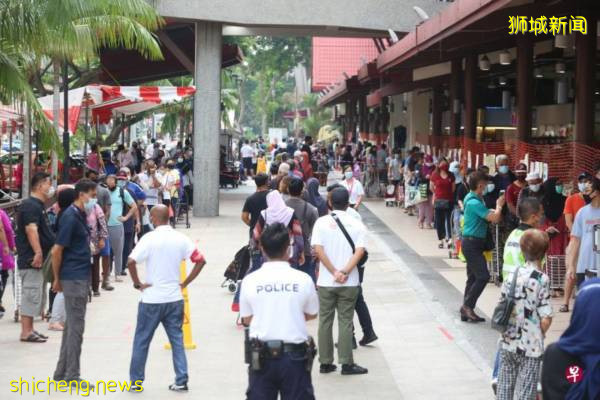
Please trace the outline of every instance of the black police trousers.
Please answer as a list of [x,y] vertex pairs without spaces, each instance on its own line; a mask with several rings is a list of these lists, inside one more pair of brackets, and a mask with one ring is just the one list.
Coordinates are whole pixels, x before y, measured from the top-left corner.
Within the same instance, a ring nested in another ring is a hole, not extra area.
[[259,371],[254,371],[249,369],[249,385],[246,395],[247,400],[277,400],[280,393],[282,400],[314,400],[315,398],[310,374],[306,369],[306,357],[305,352],[301,352],[289,352],[283,353],[278,359],[267,359],[263,361],[263,368]]

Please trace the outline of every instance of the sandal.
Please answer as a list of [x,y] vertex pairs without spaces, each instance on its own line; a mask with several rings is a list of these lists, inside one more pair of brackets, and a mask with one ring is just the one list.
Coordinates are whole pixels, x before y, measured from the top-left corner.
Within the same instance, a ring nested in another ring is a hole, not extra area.
[[34,331],[32,332],[41,338],[45,340],[47,340],[49,337],[34,330]]
[[444,243],[442,242],[440,242],[438,246],[439,249],[443,249],[444,247]]
[[38,343],[44,343],[47,341],[44,339],[32,332],[26,339],[21,338],[20,340],[21,342]]
[[559,309],[559,312],[569,312],[569,306],[567,304],[563,304]]

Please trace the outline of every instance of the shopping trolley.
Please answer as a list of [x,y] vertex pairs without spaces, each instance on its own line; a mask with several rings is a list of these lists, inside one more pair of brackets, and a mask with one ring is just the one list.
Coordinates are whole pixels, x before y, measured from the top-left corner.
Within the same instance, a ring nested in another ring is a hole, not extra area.
[[14,315],[14,322],[19,322],[20,311],[21,307],[22,289],[21,280],[19,276],[19,268],[16,262],[14,269],[9,272],[12,276],[8,279],[12,282],[13,288],[13,295],[15,308]]
[[500,253],[502,250],[499,245],[499,228],[498,224],[493,224],[491,227],[491,231],[493,239],[494,245],[494,249],[490,251],[491,255],[488,258],[488,268],[490,275],[490,283],[494,283],[496,286],[500,286],[501,282],[501,267],[501,259],[502,255]]
[[546,259],[546,273],[549,278],[549,285],[551,290],[561,290],[564,288],[566,272],[566,255],[549,255]]

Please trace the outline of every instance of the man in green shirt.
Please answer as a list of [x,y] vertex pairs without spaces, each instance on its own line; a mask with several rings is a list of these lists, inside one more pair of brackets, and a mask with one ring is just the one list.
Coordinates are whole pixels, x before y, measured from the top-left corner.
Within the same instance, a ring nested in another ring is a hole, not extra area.
[[517,208],[518,215],[520,219],[520,225],[510,233],[505,244],[503,256],[504,262],[502,272],[503,279],[506,279],[517,267],[521,267],[525,265],[525,259],[520,246],[520,240],[526,230],[533,228],[538,228],[543,215],[544,215],[542,206],[539,200],[534,197],[527,197],[522,199]]
[[467,279],[464,296],[464,303],[460,310],[461,320],[471,322],[481,322],[486,321],[474,312],[477,301],[488,282],[490,277],[487,266],[487,262],[483,254],[486,246],[486,239],[489,223],[498,223],[502,216],[501,211],[505,201],[504,194],[497,199],[495,210],[489,210],[485,205],[483,197],[486,193],[489,176],[480,171],[475,171],[469,176],[468,185],[471,190],[464,200],[464,223],[462,249],[467,265]]

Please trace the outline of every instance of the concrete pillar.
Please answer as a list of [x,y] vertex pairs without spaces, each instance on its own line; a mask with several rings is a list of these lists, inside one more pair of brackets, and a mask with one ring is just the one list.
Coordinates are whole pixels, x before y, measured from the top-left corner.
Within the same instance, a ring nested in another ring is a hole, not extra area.
[[517,124],[517,131],[518,139],[522,141],[526,141],[531,137],[532,123],[533,83],[534,85],[533,68],[533,41],[530,35],[523,35],[518,37],[517,42],[517,115],[518,119]]
[[211,22],[195,22],[195,84],[197,89],[194,98],[194,185],[193,198],[194,202],[193,213],[194,217],[212,217],[219,215],[219,183],[220,153],[219,144],[221,105],[221,73],[222,51],[222,24]]
[[465,90],[464,95],[465,103],[464,136],[467,138],[476,139],[476,116],[477,112],[476,89],[476,76],[478,60],[476,55],[473,54],[466,57],[465,70]]
[[450,136],[458,135],[460,134],[461,114],[461,107],[460,84],[462,77],[462,59],[456,59],[451,62],[450,91]]
[[597,25],[592,13],[588,13],[581,14],[587,17],[588,22],[587,26],[588,30],[587,35],[583,35],[579,32],[575,34],[576,51],[575,92],[575,130],[574,141],[589,144],[594,141],[594,93],[596,85],[595,79],[596,61]]
[[442,102],[443,90],[441,86],[437,86],[433,88],[432,97],[432,133],[431,131],[432,136],[442,136]]

